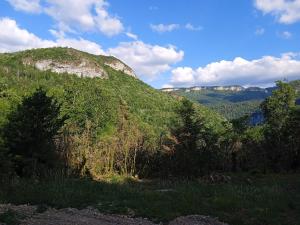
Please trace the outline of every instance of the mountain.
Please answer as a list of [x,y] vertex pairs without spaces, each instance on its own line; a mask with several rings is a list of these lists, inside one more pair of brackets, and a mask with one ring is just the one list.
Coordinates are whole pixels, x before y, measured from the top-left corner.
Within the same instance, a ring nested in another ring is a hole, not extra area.
[[[266,98],[271,95],[273,90],[275,90],[275,87],[262,88],[260,87],[247,87],[247,88],[237,85],[231,85],[227,86],[196,86],[188,88],[164,88],[160,90],[163,92],[169,93],[172,95],[176,95],[183,96],[193,101],[204,105],[212,109],[225,117],[230,120],[232,119],[236,119],[245,115],[253,115],[252,121],[261,121],[261,118],[258,118],[259,113],[258,113],[261,102]],[[294,81],[288,82],[294,87],[297,92],[298,96],[297,105],[300,101],[300,80],[296,80]]]
[[[127,165],[134,162],[127,161],[128,155],[156,151],[160,148],[161,139],[168,135],[171,129],[178,119],[176,111],[180,103],[180,97],[171,95],[158,91],[136,78],[131,68],[119,60],[113,57],[91,55],[83,52],[68,48],[48,48],[23,51],[23,52],[0,54],[0,130],[7,122],[7,117],[16,107],[21,102],[23,97],[31,95],[37,88],[41,87],[47,91],[47,95],[55,97],[61,105],[61,114],[69,116],[57,140],[67,153],[69,159],[68,163],[75,167],[83,173],[88,173],[96,176],[116,170],[121,170],[123,163]],[[224,132],[226,119],[204,106],[195,104],[197,114],[204,122],[205,126],[216,132]]]
[[230,86],[199,86],[188,88],[175,88],[161,89],[161,91],[181,96],[184,96],[193,101],[204,105],[210,108],[224,116],[229,120],[238,118],[247,114],[251,114],[258,110],[260,103],[267,97],[271,95],[273,88],[269,88],[251,87],[245,88],[241,86],[235,85]]
[[19,59],[18,63],[27,66],[31,66],[41,71],[45,71],[49,70],[56,73],[63,73],[74,74],[80,77],[94,77],[107,78],[107,73],[105,67],[107,66],[117,71],[121,71],[126,74],[136,78],[134,71],[128,66],[117,58],[110,56],[97,56],[86,53],[70,48],[52,48],[48,49],[44,49],[28,51],[20,52],[12,54],[7,55],[11,59]]

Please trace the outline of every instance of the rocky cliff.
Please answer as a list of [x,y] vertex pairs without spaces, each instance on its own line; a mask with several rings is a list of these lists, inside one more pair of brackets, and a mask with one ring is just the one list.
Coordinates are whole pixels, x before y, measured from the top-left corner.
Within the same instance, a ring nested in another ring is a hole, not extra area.
[[109,67],[117,71],[120,71],[127,75],[137,78],[133,70],[127,65],[120,60],[116,58],[111,56],[107,56],[99,55],[100,56],[93,55],[70,48],[49,48],[47,49],[41,49],[29,50],[17,53],[14,55],[21,55],[22,60],[22,64],[26,66],[32,66],[41,71],[45,71],[49,70],[56,73],[63,73],[74,74],[80,77],[90,77],[109,78],[105,67]]

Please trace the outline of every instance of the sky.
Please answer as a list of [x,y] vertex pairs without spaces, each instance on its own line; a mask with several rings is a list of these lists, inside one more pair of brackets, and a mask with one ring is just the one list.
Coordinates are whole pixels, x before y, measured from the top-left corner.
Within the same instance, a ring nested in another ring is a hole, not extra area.
[[0,52],[13,52],[28,49],[62,46],[74,48],[94,54],[112,55],[120,59],[133,68],[139,78],[155,88],[200,86],[207,85],[236,85],[265,87],[274,85],[274,81],[286,79],[291,80],[300,79],[300,0],[160,0],[0,0]]

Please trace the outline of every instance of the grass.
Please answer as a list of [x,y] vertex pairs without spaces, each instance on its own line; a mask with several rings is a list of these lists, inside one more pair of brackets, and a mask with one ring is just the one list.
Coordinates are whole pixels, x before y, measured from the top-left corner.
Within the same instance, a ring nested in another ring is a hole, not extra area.
[[100,182],[89,180],[67,179],[58,179],[41,182],[28,181],[24,180],[15,181],[11,185],[1,186],[0,195],[0,202],[5,203],[23,204],[28,203],[36,205],[47,205],[58,208],[70,207],[81,208],[89,206],[93,206],[102,212],[109,213],[115,213],[146,217],[156,222],[162,221],[164,222],[169,221],[179,216],[194,214],[209,215],[217,218],[232,225],[295,225],[300,224],[300,174],[285,175],[251,176],[251,184],[247,181],[248,175],[243,174],[233,176],[233,182],[224,184],[209,184],[197,181],[138,181],[116,177]]
[[1,222],[7,225],[16,225],[20,224],[20,220],[24,218],[24,216],[17,213],[11,210],[9,210],[5,211],[6,212],[0,214],[0,222]]

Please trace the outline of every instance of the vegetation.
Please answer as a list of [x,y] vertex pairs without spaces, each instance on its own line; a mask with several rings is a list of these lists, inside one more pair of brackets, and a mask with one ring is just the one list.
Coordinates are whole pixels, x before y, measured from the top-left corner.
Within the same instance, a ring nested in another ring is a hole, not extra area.
[[[138,175],[136,157],[142,153],[151,154],[160,150],[163,142],[169,135],[172,127],[178,119],[176,111],[180,104],[179,100],[166,94],[157,91],[140,81],[123,73],[102,65],[103,57],[98,58],[88,54],[73,50],[61,48],[40,49],[11,54],[0,54],[0,84],[1,90],[0,107],[1,111],[0,120],[2,150],[0,154],[8,156],[7,148],[12,153],[11,146],[5,144],[5,129],[13,123],[21,123],[32,120],[32,117],[24,118],[25,121],[10,121],[19,110],[16,106],[37,94],[36,91],[41,87],[47,96],[57,102],[60,107],[58,118],[67,117],[64,124],[53,138],[56,144],[55,151],[59,153],[64,166],[69,172],[96,177],[106,174],[116,173]],[[32,66],[24,65],[23,60],[27,61],[48,58],[66,61],[72,63],[81,59],[97,63],[103,66],[109,75],[108,79],[92,78],[82,78],[68,74],[56,74],[49,71],[42,72]],[[202,118],[205,125],[216,133],[225,132],[225,119],[205,107],[197,105],[195,109],[198,116]],[[22,113],[18,118],[22,120]],[[36,129],[32,132],[40,133]]]
[[248,115],[258,110],[261,103],[266,97],[270,96],[271,91],[266,92],[266,90],[255,90],[231,91],[209,90],[202,90],[186,92],[180,90],[175,92],[176,95],[184,96],[192,101],[202,104],[212,109],[225,117],[229,120],[236,119],[246,115]]
[[194,214],[214,216],[231,225],[263,225],[267,224],[280,225],[299,225],[300,217],[300,182],[299,175],[265,175],[229,174],[232,178],[232,182],[212,184],[205,182],[205,179],[197,181],[149,181],[142,182],[114,176],[109,179],[100,181],[65,179],[56,174],[55,179],[49,179],[39,182],[27,180],[19,180],[12,183],[6,188],[0,188],[0,201],[18,204],[29,203],[35,205],[46,205],[50,207],[61,208],[71,207],[76,208],[84,208],[88,206],[93,206],[102,212],[109,213],[125,214],[130,216],[147,217],[156,222],[169,221],[179,216]]
[[[45,204],[56,207],[84,207],[92,205],[105,212],[130,213],[140,216],[147,216],[157,221],[168,220],[180,215],[200,213],[216,216],[231,224],[299,224],[299,200],[300,139],[300,108],[295,104],[297,96],[297,81],[292,84],[277,81],[277,89],[259,105],[264,117],[264,123],[254,127],[249,125],[247,116],[240,117],[230,122],[208,108],[181,97],[168,95],[150,87],[139,80],[105,66],[105,60],[114,60],[114,58],[99,57],[64,48],[52,48],[27,51],[13,54],[0,54],[0,202]],[[68,74],[56,74],[49,71],[39,71],[28,62],[47,58],[62,60],[66,63],[78,63],[82,60],[105,69],[109,78],[82,78]],[[116,176],[127,177],[153,179],[150,183],[128,181],[113,183],[100,181],[105,177]],[[229,174],[235,179],[214,183],[213,174]],[[15,217],[8,212],[1,216],[6,220]],[[259,174],[254,177],[249,178],[249,174]]]
[[65,118],[59,118],[60,107],[56,101],[51,97],[47,97],[45,91],[38,89],[33,95],[25,98],[15,111],[10,114],[8,118],[8,122],[3,129],[3,134],[4,144],[7,149],[7,154],[13,164],[15,172],[20,176],[32,176],[43,170],[42,167],[50,168],[54,167],[53,163],[59,158],[55,156],[55,144],[53,138],[64,123]]

